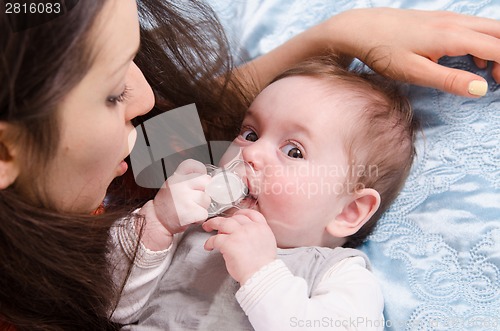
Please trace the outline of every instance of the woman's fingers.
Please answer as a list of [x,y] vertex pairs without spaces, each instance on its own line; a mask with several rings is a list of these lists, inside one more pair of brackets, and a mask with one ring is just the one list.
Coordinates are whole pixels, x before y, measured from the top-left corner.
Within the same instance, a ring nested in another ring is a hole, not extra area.
[[487,66],[488,62],[489,61],[485,60],[475,57],[473,57],[473,60],[476,66],[481,69],[485,69]]
[[[337,32],[335,45],[339,46],[338,50],[359,58],[376,71],[395,79],[443,90],[447,92],[463,96],[481,96],[486,92],[487,88],[484,78],[467,71],[442,66],[436,63],[442,56],[457,56],[470,55],[474,56],[479,67],[484,68],[487,60],[494,62],[493,78],[499,79],[498,66],[500,59],[500,22],[496,20],[442,11],[403,10],[390,8],[355,9],[338,15],[327,22],[333,25],[329,29]],[[358,29],[351,34],[347,33],[346,28],[352,27],[354,23]]]
[[500,83],[500,63],[494,63],[492,69],[492,75],[496,82]]
[[441,55],[458,56],[469,54],[483,60],[493,61],[499,63],[500,61],[500,38],[472,30],[458,30],[455,34],[447,36],[446,40],[442,41],[448,45],[446,54]]
[[441,13],[447,14],[454,20],[455,24],[465,27],[465,28],[493,36],[500,39],[500,31],[499,26],[500,24],[498,20],[490,18],[477,16],[454,13],[454,12],[445,11]]
[[472,97],[478,97],[486,94],[488,87],[487,83],[484,78],[471,72],[443,66],[425,58],[421,58],[414,61],[412,68],[407,76],[407,81],[411,83],[435,88],[458,95]]

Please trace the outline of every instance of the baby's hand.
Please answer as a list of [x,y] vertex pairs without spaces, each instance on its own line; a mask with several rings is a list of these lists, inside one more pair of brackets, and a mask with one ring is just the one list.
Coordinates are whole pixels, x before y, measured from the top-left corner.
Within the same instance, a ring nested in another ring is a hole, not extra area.
[[207,174],[205,165],[192,159],[189,159],[182,162],[171,177],[169,177],[155,197],[153,203],[156,215],[159,220],[168,231],[172,234],[181,232],[190,224],[206,220],[208,216],[207,208],[209,207],[211,200],[205,189],[210,180],[210,176]]
[[275,238],[263,215],[255,210],[244,209],[238,211],[232,216],[228,218],[219,217],[213,218],[204,223],[203,227],[205,231],[210,232],[214,230],[219,232],[207,240],[204,247],[207,250],[219,249],[224,258],[228,272],[232,277],[242,285],[256,272],[264,266],[276,259],[277,250],[277,246]]

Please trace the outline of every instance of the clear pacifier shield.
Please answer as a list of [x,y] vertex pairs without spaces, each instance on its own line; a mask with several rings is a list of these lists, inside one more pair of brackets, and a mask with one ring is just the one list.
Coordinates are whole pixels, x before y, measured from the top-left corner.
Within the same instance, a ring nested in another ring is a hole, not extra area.
[[211,198],[211,203],[208,209],[209,218],[221,214],[225,211],[232,208],[250,208],[254,206],[256,202],[256,198],[249,195],[249,189],[247,185],[250,177],[255,175],[253,167],[243,160],[236,160],[220,168],[211,165],[207,165],[207,172],[212,178],[211,182],[207,185],[205,191]]

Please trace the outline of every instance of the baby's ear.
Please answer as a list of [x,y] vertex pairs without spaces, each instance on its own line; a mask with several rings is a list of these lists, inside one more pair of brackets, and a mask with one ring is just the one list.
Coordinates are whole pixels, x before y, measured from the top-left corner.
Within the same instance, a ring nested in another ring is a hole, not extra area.
[[15,154],[13,149],[13,145],[8,142],[6,137],[9,126],[4,122],[0,122],[0,190],[4,189],[11,185],[17,178],[19,174],[19,168],[15,158]]
[[326,229],[332,237],[345,238],[357,232],[373,215],[378,210],[380,203],[380,195],[376,190],[369,188],[365,188],[353,194],[351,198],[347,200],[341,212],[328,224]]

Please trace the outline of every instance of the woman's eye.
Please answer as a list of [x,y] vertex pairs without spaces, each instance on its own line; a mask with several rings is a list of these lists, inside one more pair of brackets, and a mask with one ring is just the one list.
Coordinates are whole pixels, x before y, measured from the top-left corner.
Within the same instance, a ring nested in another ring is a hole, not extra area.
[[288,144],[282,147],[281,149],[283,153],[292,158],[303,158],[304,156],[302,152],[299,147],[292,143],[288,143]]
[[258,140],[258,136],[257,135],[253,130],[247,129],[241,135],[243,138],[244,139],[248,141],[254,142]]
[[116,96],[110,96],[105,100],[111,105],[116,105],[119,103],[123,102],[127,99],[129,91],[129,89],[126,85],[123,91],[123,92]]

